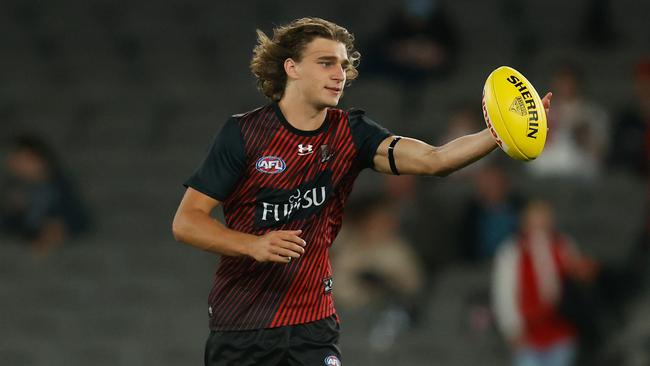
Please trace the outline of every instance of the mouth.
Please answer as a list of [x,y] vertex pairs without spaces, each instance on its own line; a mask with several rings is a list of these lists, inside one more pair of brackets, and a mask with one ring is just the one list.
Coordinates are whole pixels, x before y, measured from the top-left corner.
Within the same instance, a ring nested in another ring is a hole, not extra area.
[[325,89],[329,90],[331,92],[336,94],[340,94],[341,93],[343,89],[340,87],[325,87]]

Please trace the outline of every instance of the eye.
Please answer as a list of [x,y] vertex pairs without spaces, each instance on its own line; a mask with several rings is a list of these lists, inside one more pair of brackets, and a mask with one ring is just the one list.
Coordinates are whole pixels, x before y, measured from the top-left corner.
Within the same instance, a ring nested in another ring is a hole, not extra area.
[[319,64],[324,65],[322,66],[328,67],[333,65],[333,63],[329,61],[320,61]]

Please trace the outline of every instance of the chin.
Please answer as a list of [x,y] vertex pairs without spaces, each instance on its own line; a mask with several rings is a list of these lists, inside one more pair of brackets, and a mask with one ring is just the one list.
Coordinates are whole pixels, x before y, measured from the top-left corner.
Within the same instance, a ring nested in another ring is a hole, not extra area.
[[316,103],[317,109],[321,109],[332,108],[337,107],[338,103],[338,98],[337,100],[321,101],[320,100],[317,104]]
[[327,100],[322,104],[325,104],[326,107],[336,107],[339,103],[340,98],[331,98]]

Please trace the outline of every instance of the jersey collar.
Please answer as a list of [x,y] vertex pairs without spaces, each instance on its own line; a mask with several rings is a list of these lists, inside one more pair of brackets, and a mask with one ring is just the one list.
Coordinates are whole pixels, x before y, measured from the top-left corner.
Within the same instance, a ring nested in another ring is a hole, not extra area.
[[327,113],[325,119],[321,125],[318,129],[309,131],[301,130],[295,127],[288,122],[282,112],[277,102],[273,102],[272,106],[278,119],[279,119],[282,125],[291,132],[297,135],[304,136],[314,136],[326,131],[330,123],[329,112]]

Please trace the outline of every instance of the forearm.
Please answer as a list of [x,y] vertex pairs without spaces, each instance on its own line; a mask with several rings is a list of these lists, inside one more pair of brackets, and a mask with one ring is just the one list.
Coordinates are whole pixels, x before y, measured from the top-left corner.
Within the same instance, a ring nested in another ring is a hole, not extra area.
[[249,251],[251,244],[257,237],[253,235],[244,233],[229,229],[219,221],[214,219],[204,212],[197,209],[189,209],[177,212],[173,224],[173,231],[175,239],[198,248],[204,250],[218,254],[230,256],[236,256],[249,255]]
[[445,176],[470,164],[480,159],[491,152],[498,146],[487,128],[482,131],[474,134],[463,136],[449,142],[442,146],[435,148],[428,165],[432,168],[427,172],[431,175]]

